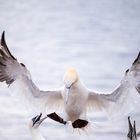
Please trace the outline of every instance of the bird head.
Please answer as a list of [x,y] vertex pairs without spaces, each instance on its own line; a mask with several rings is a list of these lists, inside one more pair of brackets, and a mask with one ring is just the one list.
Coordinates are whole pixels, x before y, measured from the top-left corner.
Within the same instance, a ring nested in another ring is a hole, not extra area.
[[63,79],[65,87],[68,88],[69,88],[77,82],[79,78],[78,74],[76,70],[77,69],[71,68],[67,70],[65,74]]
[[63,79],[64,84],[66,92],[66,103],[67,103],[69,95],[69,92],[72,86],[73,86],[78,82],[79,78],[79,76],[76,70],[77,69],[71,68],[70,69],[69,68],[67,72],[66,70],[66,72]]
[[43,121],[47,118],[47,116],[41,119],[42,115],[42,113],[39,114],[41,115],[38,115],[33,118],[32,119],[30,125],[30,127],[34,128],[38,128]]

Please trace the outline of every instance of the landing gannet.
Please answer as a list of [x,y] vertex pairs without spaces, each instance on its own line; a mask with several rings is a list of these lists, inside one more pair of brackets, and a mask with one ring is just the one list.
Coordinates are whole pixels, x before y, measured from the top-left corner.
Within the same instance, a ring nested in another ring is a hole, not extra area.
[[0,59],[0,82],[5,81],[14,94],[15,92],[17,96],[21,96],[21,102],[24,98],[27,102],[23,104],[30,104],[41,112],[46,111],[46,107],[50,107],[55,106],[56,108],[62,105],[64,109],[66,116],[65,121],[71,121],[74,128],[80,128],[85,127],[88,123],[87,116],[86,116],[88,108],[100,110],[106,110],[111,116],[115,111],[115,115],[123,113],[128,110],[128,105],[131,105],[132,108],[135,103],[139,97],[140,89],[140,52],[130,68],[125,73],[125,75],[120,84],[112,93],[108,94],[99,94],[86,88],[81,81],[77,71],[74,68],[70,69],[65,73],[63,81],[64,81],[64,85],[62,88],[55,90],[41,91],[32,81],[30,73],[26,67],[23,63],[19,63],[17,60],[10,52],[5,41],[4,31],[1,38]]

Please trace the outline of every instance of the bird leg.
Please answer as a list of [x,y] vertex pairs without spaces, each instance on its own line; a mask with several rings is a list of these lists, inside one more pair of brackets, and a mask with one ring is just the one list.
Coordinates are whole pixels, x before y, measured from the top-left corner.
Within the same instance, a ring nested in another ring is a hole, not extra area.
[[53,120],[57,122],[61,123],[65,125],[67,122],[62,119],[64,118],[62,118],[54,112],[55,113],[48,114],[47,116]]
[[78,119],[72,123],[73,128],[83,128],[88,125],[88,121],[86,120]]

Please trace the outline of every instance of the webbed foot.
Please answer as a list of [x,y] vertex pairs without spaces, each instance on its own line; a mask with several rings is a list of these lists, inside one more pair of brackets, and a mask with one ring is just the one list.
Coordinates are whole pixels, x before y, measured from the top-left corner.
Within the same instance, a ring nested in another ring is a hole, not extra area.
[[72,123],[73,128],[82,128],[88,125],[88,121],[86,120],[78,119]]

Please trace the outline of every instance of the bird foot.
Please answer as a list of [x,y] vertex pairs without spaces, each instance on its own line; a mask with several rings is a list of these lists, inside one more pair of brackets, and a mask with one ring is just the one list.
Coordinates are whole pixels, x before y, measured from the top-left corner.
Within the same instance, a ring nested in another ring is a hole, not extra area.
[[[78,119],[76,120],[72,123],[73,128],[82,128],[86,127],[89,123],[87,120]],[[55,121],[63,124],[66,125],[67,124],[66,120],[65,122],[63,118],[62,118],[54,112],[54,113],[49,114],[46,116]]]
[[53,120],[57,122],[61,123],[65,125],[67,122],[62,119],[64,118],[62,118],[54,112],[55,113],[48,114],[47,116]]
[[86,120],[78,119],[72,123],[73,128],[83,128],[88,125],[88,121]]

